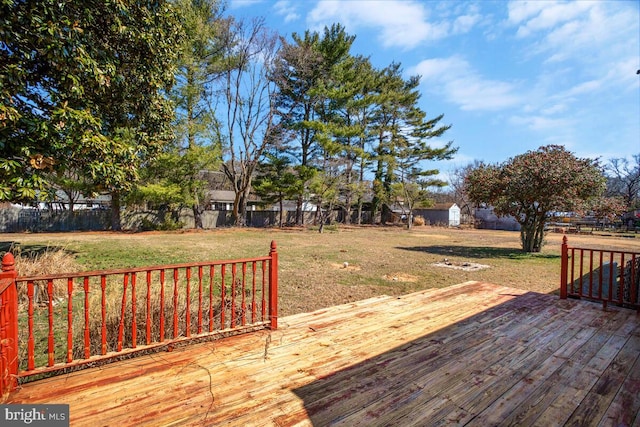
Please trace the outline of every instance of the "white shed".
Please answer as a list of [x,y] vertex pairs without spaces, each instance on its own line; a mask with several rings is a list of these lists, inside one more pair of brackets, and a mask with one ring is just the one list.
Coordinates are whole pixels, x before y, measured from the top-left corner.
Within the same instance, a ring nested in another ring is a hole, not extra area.
[[460,219],[461,211],[456,203],[440,203],[428,208],[414,209],[414,216],[420,215],[424,218],[426,223],[434,225],[444,225],[454,227],[460,226]]

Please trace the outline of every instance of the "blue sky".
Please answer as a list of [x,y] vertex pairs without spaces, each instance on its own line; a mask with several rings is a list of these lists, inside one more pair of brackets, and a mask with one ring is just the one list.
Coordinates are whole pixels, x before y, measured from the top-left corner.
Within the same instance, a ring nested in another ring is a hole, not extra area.
[[339,22],[356,38],[351,53],[369,56],[375,66],[382,68],[394,61],[402,63],[406,75],[421,75],[421,107],[432,117],[444,113],[443,123],[453,125],[443,139],[453,140],[459,151],[453,160],[432,165],[445,173],[476,160],[499,164],[516,155],[550,144],[563,145],[579,157],[607,159],[625,157],[640,153],[640,75],[635,74],[640,68],[640,2],[623,0],[558,2],[542,0],[534,1],[487,1],[337,0],[230,0],[227,12],[237,17],[263,16],[268,26],[289,39],[292,32],[303,33],[307,29],[321,32],[324,27]]

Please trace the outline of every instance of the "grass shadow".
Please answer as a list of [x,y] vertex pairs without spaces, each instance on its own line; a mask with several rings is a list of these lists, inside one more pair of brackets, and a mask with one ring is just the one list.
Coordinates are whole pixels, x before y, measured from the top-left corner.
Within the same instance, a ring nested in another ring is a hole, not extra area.
[[522,260],[529,259],[533,257],[541,259],[555,259],[560,258],[560,255],[554,254],[528,253],[522,251],[518,249],[508,248],[484,247],[443,245],[436,245],[432,246],[423,246],[401,247],[396,247],[396,249],[418,252],[422,252],[445,257],[452,256],[465,258],[488,259],[494,259],[499,258],[517,260]]

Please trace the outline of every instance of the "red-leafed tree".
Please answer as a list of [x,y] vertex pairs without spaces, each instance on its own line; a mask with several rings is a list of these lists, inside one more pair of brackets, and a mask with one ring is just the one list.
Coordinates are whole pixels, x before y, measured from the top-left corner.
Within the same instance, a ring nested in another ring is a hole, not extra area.
[[614,223],[626,210],[626,206],[624,199],[621,197],[601,197],[592,201],[592,202],[588,208],[589,212],[594,216],[599,223]]
[[521,240],[523,252],[539,252],[542,246],[545,224],[554,211],[583,211],[597,198],[601,196],[605,189],[606,179],[597,160],[578,158],[561,146],[549,145],[517,156],[500,165],[480,165],[471,171],[465,178],[465,188],[473,203],[492,205],[496,214],[503,216],[511,215],[521,224]]

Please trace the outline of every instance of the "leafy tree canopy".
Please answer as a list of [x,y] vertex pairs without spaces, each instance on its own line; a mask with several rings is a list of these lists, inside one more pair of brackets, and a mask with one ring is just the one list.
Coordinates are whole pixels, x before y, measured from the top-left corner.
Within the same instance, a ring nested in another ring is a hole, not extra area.
[[602,195],[605,189],[606,180],[600,167],[596,160],[578,158],[561,146],[548,145],[515,157],[500,165],[481,165],[470,171],[465,180],[466,191],[473,202],[493,206],[497,215],[511,215],[521,224],[521,239],[522,247],[525,252],[540,252],[542,244],[545,223],[554,211],[581,211],[588,207],[587,203]]
[[48,184],[44,172],[71,170],[91,181],[95,191],[126,191],[136,179],[139,164],[157,152],[171,137],[172,108],[164,93],[174,80],[175,47],[181,35],[179,22],[170,4],[164,1],[75,0],[71,1],[37,0],[28,1],[0,0],[0,200],[29,201]]

